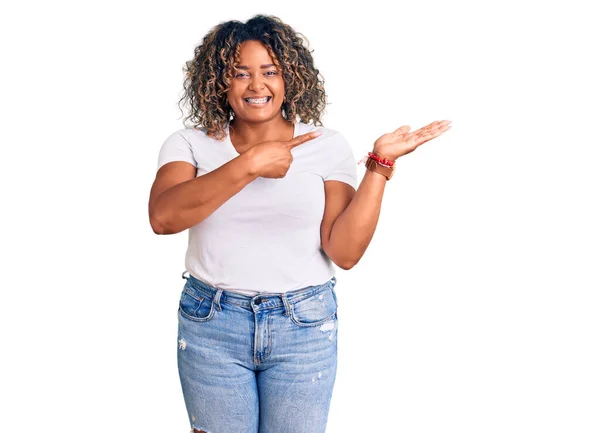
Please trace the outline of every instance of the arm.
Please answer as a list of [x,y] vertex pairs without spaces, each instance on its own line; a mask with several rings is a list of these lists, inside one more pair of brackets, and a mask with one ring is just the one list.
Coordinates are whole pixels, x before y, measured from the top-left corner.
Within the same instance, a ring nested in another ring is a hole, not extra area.
[[[373,236],[378,220],[384,191],[387,180],[383,175],[367,170],[363,179],[358,189],[354,195],[346,194],[347,198],[343,198],[346,188],[335,182],[328,182],[333,185],[326,189],[326,213],[321,231],[323,248],[327,255],[337,264],[344,269],[350,269],[360,260],[367,248]],[[409,132],[411,126],[403,126],[391,133],[382,135],[374,144],[374,152],[383,157],[393,161],[401,156],[411,152],[424,143],[440,135],[451,128],[449,120],[434,122],[413,132]],[[339,205],[330,207],[331,210],[327,216],[327,209],[330,202]]]
[[[330,225],[330,229],[322,227],[322,242],[325,253],[341,268],[347,270],[351,268],[360,260],[367,248],[373,236],[378,220],[386,181],[385,177],[377,173],[367,170],[355,194],[352,187],[341,182],[326,182],[326,206],[331,209],[329,218],[325,217],[323,221],[324,226]],[[342,199],[342,205],[334,205],[335,201],[339,203]]]
[[180,161],[168,163],[161,167],[158,172],[151,191],[149,203],[149,211],[150,221],[153,231],[157,234],[175,234],[187,229],[203,221],[233,196],[258,177],[255,171],[250,153],[245,152],[217,169],[196,178],[196,167],[189,163]]
[[285,176],[293,160],[291,149],[320,135],[317,130],[285,141],[270,141],[258,143],[242,154],[215,170],[196,178],[196,167],[188,162],[178,161],[165,164],[158,172],[151,193],[149,205],[150,222],[155,234],[172,234],[180,232],[203,221],[233,196],[258,177],[280,178]]

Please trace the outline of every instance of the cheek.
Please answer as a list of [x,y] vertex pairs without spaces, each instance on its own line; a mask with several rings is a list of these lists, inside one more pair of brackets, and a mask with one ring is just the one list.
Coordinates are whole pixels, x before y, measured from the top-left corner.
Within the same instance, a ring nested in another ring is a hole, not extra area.
[[232,86],[226,93],[226,95],[228,99],[232,99],[234,98],[236,93],[234,88]]
[[236,92],[227,92],[227,101],[231,107],[235,108],[241,104],[240,99],[240,95],[235,93]]
[[274,87],[279,95],[279,97],[283,99],[283,98],[285,94],[285,87],[284,82],[285,81],[281,80],[277,82]]
[[231,84],[229,89],[226,94],[229,100],[230,99],[234,99],[238,97],[240,97],[244,90],[243,86],[238,82],[234,80]]

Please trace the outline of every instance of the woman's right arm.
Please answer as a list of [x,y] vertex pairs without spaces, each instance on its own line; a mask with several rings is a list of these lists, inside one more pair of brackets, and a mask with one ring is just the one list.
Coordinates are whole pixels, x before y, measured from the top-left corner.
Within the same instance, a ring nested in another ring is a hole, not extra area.
[[249,152],[245,152],[217,169],[196,178],[196,167],[187,162],[176,161],[165,164],[158,171],[150,193],[149,206],[149,214],[151,227],[156,234],[175,234],[187,229],[201,222],[252,181],[259,177],[254,168],[252,158]]

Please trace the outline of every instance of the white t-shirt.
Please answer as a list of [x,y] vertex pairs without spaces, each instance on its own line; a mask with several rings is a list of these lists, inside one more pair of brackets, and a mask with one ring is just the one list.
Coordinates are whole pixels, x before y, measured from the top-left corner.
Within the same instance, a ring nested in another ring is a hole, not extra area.
[[[335,269],[321,247],[320,226],[322,221],[325,203],[324,182],[332,180],[342,181],[357,189],[357,164],[351,147],[341,134],[333,130],[297,122],[294,126],[294,137],[315,130],[321,131],[322,135],[292,149],[293,161],[285,177],[277,179],[259,177],[250,183],[203,221],[189,229],[185,267],[192,276],[213,286],[253,296],[259,293],[281,293],[309,286],[324,284],[335,275]],[[212,171],[240,155],[228,137],[221,141],[208,137],[202,129],[186,128],[169,135],[160,149],[157,169],[168,162],[185,161],[197,167],[197,177]]]

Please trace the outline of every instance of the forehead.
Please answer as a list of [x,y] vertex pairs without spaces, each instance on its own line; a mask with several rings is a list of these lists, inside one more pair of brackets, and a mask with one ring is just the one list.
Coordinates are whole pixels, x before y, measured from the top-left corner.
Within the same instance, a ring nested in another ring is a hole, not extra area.
[[252,66],[273,63],[275,63],[264,45],[258,41],[251,40],[241,43],[239,51],[239,65]]

